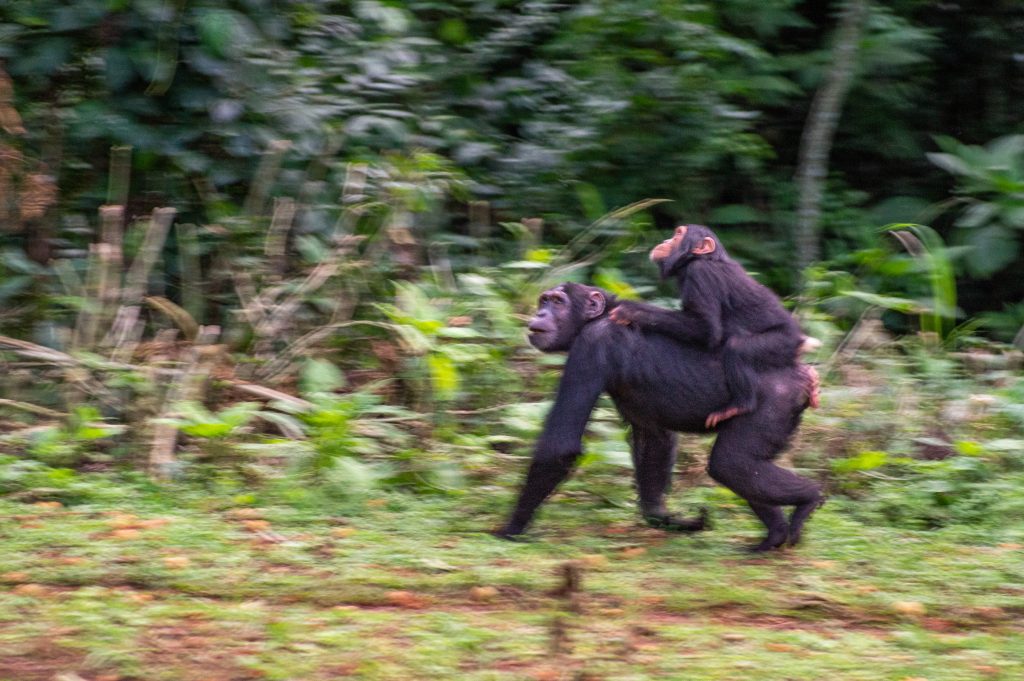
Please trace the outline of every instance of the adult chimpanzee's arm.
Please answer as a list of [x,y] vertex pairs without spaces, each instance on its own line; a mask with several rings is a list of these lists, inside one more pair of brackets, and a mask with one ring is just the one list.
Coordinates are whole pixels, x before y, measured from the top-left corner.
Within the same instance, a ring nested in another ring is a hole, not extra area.
[[521,534],[529,524],[537,508],[569,474],[582,451],[582,439],[587,422],[599,396],[604,389],[608,370],[607,360],[599,356],[589,341],[581,338],[574,343],[564,368],[554,404],[546,419],[543,431],[535,446],[532,460],[513,513],[504,527],[495,533],[506,538]]

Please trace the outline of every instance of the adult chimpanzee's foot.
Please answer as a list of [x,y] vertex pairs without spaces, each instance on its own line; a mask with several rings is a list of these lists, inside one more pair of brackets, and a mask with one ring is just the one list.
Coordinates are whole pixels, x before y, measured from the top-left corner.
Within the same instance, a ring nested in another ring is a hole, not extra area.
[[749,406],[731,406],[721,410],[714,412],[707,416],[705,423],[705,428],[712,429],[722,422],[726,420],[742,414],[747,413],[753,409]]
[[525,543],[531,541],[523,531],[517,531],[511,530],[507,527],[503,527],[491,531],[490,534],[497,538],[512,542]]
[[777,549],[784,545],[787,540],[788,532],[787,527],[783,526],[769,531],[768,535],[758,544],[748,547],[748,551],[755,553],[765,552]]
[[644,520],[650,527],[672,532],[693,532],[702,531],[710,528],[709,516],[707,508],[701,507],[698,518],[688,518],[674,514],[644,514]]
[[790,516],[787,543],[791,546],[795,546],[801,541],[802,535],[802,529],[805,523],[814,511],[824,505],[826,498],[822,493],[817,498],[809,502],[795,506],[793,511]]

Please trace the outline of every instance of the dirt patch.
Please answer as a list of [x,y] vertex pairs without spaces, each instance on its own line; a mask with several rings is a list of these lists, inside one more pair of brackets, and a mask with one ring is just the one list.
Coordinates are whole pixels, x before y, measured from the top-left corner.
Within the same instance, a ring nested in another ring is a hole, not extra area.
[[139,640],[139,647],[147,668],[162,669],[170,678],[189,679],[202,679],[206,681],[240,681],[263,678],[262,672],[241,667],[236,662],[237,656],[258,654],[262,646],[262,638],[256,631],[232,630],[231,637],[224,636],[225,630],[216,623],[199,620],[185,620],[150,628]]
[[51,681],[55,675],[64,672],[79,672],[82,668],[85,655],[81,652],[60,646],[52,642],[40,639],[35,641],[27,642],[23,649],[15,652],[0,648],[0,681]]
[[837,631],[852,630],[873,635],[888,636],[889,630],[875,622],[856,618],[811,620],[792,616],[752,613],[740,608],[716,607],[688,613],[683,613],[657,608],[648,611],[646,617],[646,625],[663,625],[679,624],[698,627],[710,624],[739,628],[754,628],[762,630],[793,631],[804,631],[828,637]]

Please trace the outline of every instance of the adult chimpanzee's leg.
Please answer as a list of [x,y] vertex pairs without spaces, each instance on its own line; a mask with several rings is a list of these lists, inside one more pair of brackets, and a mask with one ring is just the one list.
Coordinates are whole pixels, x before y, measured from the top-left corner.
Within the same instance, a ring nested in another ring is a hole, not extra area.
[[[790,415],[772,413],[767,407],[756,413],[732,419],[723,426],[712,450],[708,465],[710,476],[745,499],[768,529],[768,536],[754,549],[763,550],[775,548],[787,541],[794,543],[799,540],[803,524],[822,500],[820,485],[776,465],[772,460],[786,445],[797,420]],[[780,522],[782,512],[771,507],[794,506],[793,516],[787,530]]]
[[645,521],[651,526],[671,531],[686,532],[704,530],[706,523],[706,515],[691,519],[669,513],[665,504],[665,496],[671,485],[671,478],[676,456],[676,434],[663,429],[633,423],[631,427],[630,438],[640,510]]
[[788,533],[788,525],[781,509],[777,506],[767,505],[752,501],[747,501],[753,511],[766,527],[768,531],[767,536],[758,544],[750,548],[754,551],[767,551],[778,547],[787,541]]
[[805,523],[810,516],[814,511],[825,503],[825,496],[819,490],[818,494],[813,498],[801,504],[796,505],[791,513],[789,520],[788,544],[792,546],[798,544],[802,537],[802,530]]

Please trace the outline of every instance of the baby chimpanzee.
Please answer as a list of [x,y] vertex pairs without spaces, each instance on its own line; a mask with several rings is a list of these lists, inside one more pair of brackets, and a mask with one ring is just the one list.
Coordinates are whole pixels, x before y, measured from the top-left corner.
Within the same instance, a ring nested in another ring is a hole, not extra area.
[[699,320],[707,332],[703,340],[709,349],[721,348],[723,366],[730,395],[730,403],[707,416],[706,427],[712,428],[722,421],[754,410],[757,401],[756,372],[763,369],[796,366],[799,352],[805,338],[792,315],[783,308],[779,299],[771,290],[755,281],[739,264],[730,258],[716,236],[709,228],[699,225],[685,225],[677,228],[673,236],[651,250],[650,259],[659,267],[662,278],[676,276],[681,297],[682,313],[640,303],[622,300],[611,316],[615,322],[658,332],[685,341],[693,342],[693,321]]

